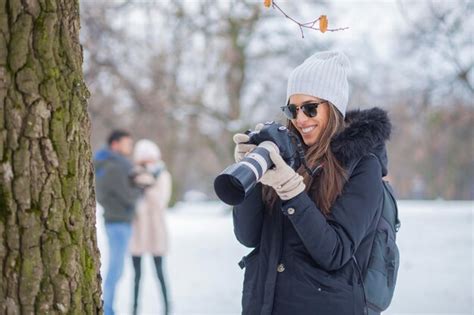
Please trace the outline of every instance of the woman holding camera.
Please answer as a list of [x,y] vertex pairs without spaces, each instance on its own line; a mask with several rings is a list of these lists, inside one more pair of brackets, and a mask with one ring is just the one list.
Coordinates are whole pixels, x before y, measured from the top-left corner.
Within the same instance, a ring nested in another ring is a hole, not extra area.
[[[239,243],[255,249],[241,261],[241,267],[245,267],[242,302],[243,314],[308,315],[329,315],[362,314],[366,312],[364,294],[360,278],[367,265],[376,227],[376,218],[382,206],[383,190],[382,177],[387,174],[387,162],[385,142],[389,138],[391,125],[385,112],[377,108],[361,111],[346,111],[349,91],[347,76],[349,61],[342,52],[327,51],[314,54],[292,71],[288,81],[286,106],[281,107],[288,119],[288,128],[298,136],[304,144],[306,164],[317,172],[311,173],[303,166],[295,171],[287,164],[276,151],[270,151],[270,156],[275,166],[266,172],[249,196],[233,210],[234,231]],[[254,149],[254,145],[245,143],[250,139],[245,133],[234,135],[236,161],[240,161],[246,154]]]

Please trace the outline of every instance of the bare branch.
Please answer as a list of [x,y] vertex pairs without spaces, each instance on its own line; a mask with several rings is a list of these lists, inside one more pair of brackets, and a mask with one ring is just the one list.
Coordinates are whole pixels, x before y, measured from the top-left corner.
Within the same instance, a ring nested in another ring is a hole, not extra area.
[[[320,21],[321,17],[309,22],[303,23],[296,20],[283,11],[278,5],[275,1],[272,1],[272,6],[275,10],[275,8],[281,12],[286,18],[292,21],[299,26],[302,38],[304,38],[304,34],[303,29],[304,28],[321,31],[323,31],[319,28],[315,27],[316,23]],[[324,30],[331,32],[340,31],[345,30],[350,28],[348,27],[342,27],[344,28],[330,29]]]

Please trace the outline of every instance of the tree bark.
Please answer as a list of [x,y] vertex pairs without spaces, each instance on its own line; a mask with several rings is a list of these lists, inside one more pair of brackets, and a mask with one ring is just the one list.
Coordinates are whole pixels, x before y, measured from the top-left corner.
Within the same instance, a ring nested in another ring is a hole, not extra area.
[[91,159],[90,136],[90,122],[87,110],[87,100],[89,93],[83,81],[82,66],[82,48],[79,42],[79,0],[0,0],[0,280],[0,314],[95,314],[101,312],[100,259],[96,238],[94,180]]

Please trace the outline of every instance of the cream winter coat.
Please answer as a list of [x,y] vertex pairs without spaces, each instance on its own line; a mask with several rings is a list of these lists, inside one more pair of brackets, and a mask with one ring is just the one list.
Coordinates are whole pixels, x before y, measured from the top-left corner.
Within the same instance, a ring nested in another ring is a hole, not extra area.
[[168,249],[168,236],[165,215],[171,195],[171,174],[164,169],[160,174],[155,184],[145,190],[143,197],[139,200],[136,206],[136,213],[132,227],[132,237],[130,243],[130,251],[133,256],[140,256],[146,253],[156,256],[164,256]]

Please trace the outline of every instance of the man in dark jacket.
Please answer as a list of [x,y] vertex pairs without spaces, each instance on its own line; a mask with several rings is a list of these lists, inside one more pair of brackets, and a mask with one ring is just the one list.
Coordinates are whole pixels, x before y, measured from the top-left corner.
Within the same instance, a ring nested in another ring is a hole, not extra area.
[[94,161],[96,172],[96,188],[97,200],[104,209],[104,216],[106,233],[108,238],[109,252],[109,265],[104,287],[104,303],[105,315],[114,315],[113,308],[115,288],[121,276],[123,268],[124,260],[131,234],[131,224],[134,214],[135,204],[142,191],[135,185],[131,178],[132,168],[132,163],[126,158],[132,153],[133,147],[133,140],[128,132],[120,130],[116,130],[111,133],[108,139],[108,147],[97,152]]

